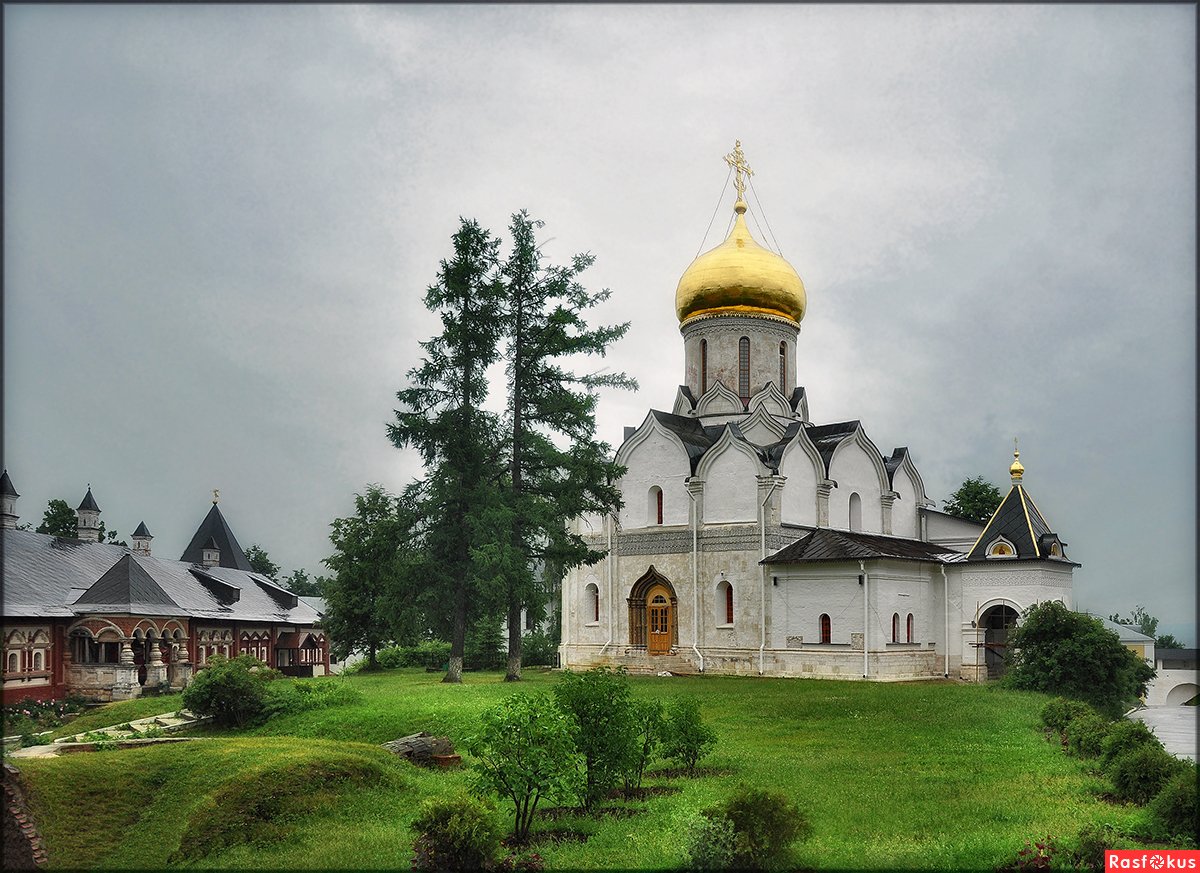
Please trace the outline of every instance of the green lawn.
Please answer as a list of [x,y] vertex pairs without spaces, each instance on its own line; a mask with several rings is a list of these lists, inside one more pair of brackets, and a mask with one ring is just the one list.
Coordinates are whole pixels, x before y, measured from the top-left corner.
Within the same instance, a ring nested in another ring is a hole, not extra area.
[[[680,789],[636,804],[637,815],[569,818],[534,825],[587,832],[588,841],[539,844],[548,869],[663,869],[683,866],[681,836],[698,811],[724,797],[738,782],[784,789],[810,814],[814,837],[797,849],[797,864],[812,869],[989,869],[1034,836],[1072,837],[1087,822],[1131,823],[1138,810],[1110,805],[1095,796],[1106,787],[1042,737],[1035,727],[1044,696],[938,682],[889,684],[724,677],[632,677],[635,695],[693,695],[721,738],[716,752],[702,763],[719,774],[694,779],[650,776],[648,783]],[[397,671],[345,678],[363,693],[361,703],[282,717],[243,734],[211,731],[194,743],[22,761],[36,820],[47,838],[52,867],[138,868],[193,865],[208,868],[408,868],[412,836],[408,828],[421,798],[466,787],[467,771],[428,772],[392,758],[377,744],[421,730],[449,735],[461,750],[481,710],[515,691],[550,691],[556,675],[530,671],[521,686],[502,683],[498,674],[469,674],[462,686],[442,685],[439,674]],[[255,811],[252,801],[273,791],[285,796]],[[178,709],[177,698],[166,698],[163,711]]]

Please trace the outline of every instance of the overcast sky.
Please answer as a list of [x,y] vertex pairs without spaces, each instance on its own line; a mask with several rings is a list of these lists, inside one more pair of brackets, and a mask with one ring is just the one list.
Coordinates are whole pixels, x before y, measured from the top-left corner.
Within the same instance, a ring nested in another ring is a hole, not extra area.
[[[809,290],[797,364],[816,424],[858,418],[882,453],[907,445],[937,506],[968,476],[983,475],[1007,491],[1013,436],[1019,436],[1027,488],[1076,561],[1075,604],[1103,614],[1144,604],[1166,630],[1196,644],[1195,383],[1195,10],[1190,6],[237,6],[8,6],[4,11],[4,463],[19,493],[21,521],[37,524],[50,497],[78,504],[90,482],[107,526],[127,536],[144,519],[158,555],[178,557],[220,488],[222,510],[244,547],[259,542],[283,568],[322,571],[331,519],[352,512],[354,494],[375,481],[396,492],[421,471],[415,455],[393,449],[385,433],[406,374],[439,324],[420,303],[462,215],[504,236],[510,213],[523,207],[546,222],[544,251],[559,264],[580,250],[596,254],[585,284],[613,291],[596,320],[633,324],[603,364],[636,377],[641,391],[601,397],[599,433],[613,445],[653,407],[670,411],[684,363],[673,304],[676,282],[703,242],[728,171],[721,158],[741,138],[769,228]],[[727,190],[704,247],[721,241],[733,196]]]

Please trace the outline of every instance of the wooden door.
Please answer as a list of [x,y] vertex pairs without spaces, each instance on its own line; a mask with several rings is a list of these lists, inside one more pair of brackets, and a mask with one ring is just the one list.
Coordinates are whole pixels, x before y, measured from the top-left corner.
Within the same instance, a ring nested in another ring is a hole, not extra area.
[[647,593],[648,653],[653,654],[666,654],[671,648],[671,609],[669,593],[663,586],[656,586]]

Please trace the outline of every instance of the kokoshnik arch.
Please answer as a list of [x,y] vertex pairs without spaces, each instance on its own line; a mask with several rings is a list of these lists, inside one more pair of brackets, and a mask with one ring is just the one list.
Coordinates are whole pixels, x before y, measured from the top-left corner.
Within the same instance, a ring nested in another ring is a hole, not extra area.
[[628,427],[616,458],[627,470],[619,482],[624,506],[617,514],[576,518],[570,524],[607,557],[569,573],[563,583],[561,663],[565,666],[624,665],[631,670],[883,679],[953,676],[978,681],[1000,674],[1006,636],[1021,611],[1037,602],[1056,599],[1071,607],[1074,564],[1023,486],[1024,469],[1015,450],[1009,491],[986,526],[937,512],[906,446],[883,456],[858,420],[816,424],[797,367],[801,325],[808,303],[805,286],[792,264],[755,241],[746,224],[745,182],[752,173],[739,144],[725,159],[735,174],[734,223],[725,241],[694,259],[678,282],[674,301],[684,346],[685,372],[670,412],[651,409],[639,427]]

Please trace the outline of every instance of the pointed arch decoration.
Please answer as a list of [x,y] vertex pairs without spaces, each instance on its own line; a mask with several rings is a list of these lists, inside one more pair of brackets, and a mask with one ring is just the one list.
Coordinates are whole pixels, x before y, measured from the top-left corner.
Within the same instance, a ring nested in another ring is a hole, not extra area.
[[670,606],[670,629],[672,646],[678,646],[678,599],[672,583],[651,564],[648,569],[632,586],[628,597],[630,646],[643,649],[648,645],[647,596],[651,590],[661,586],[667,590]]

